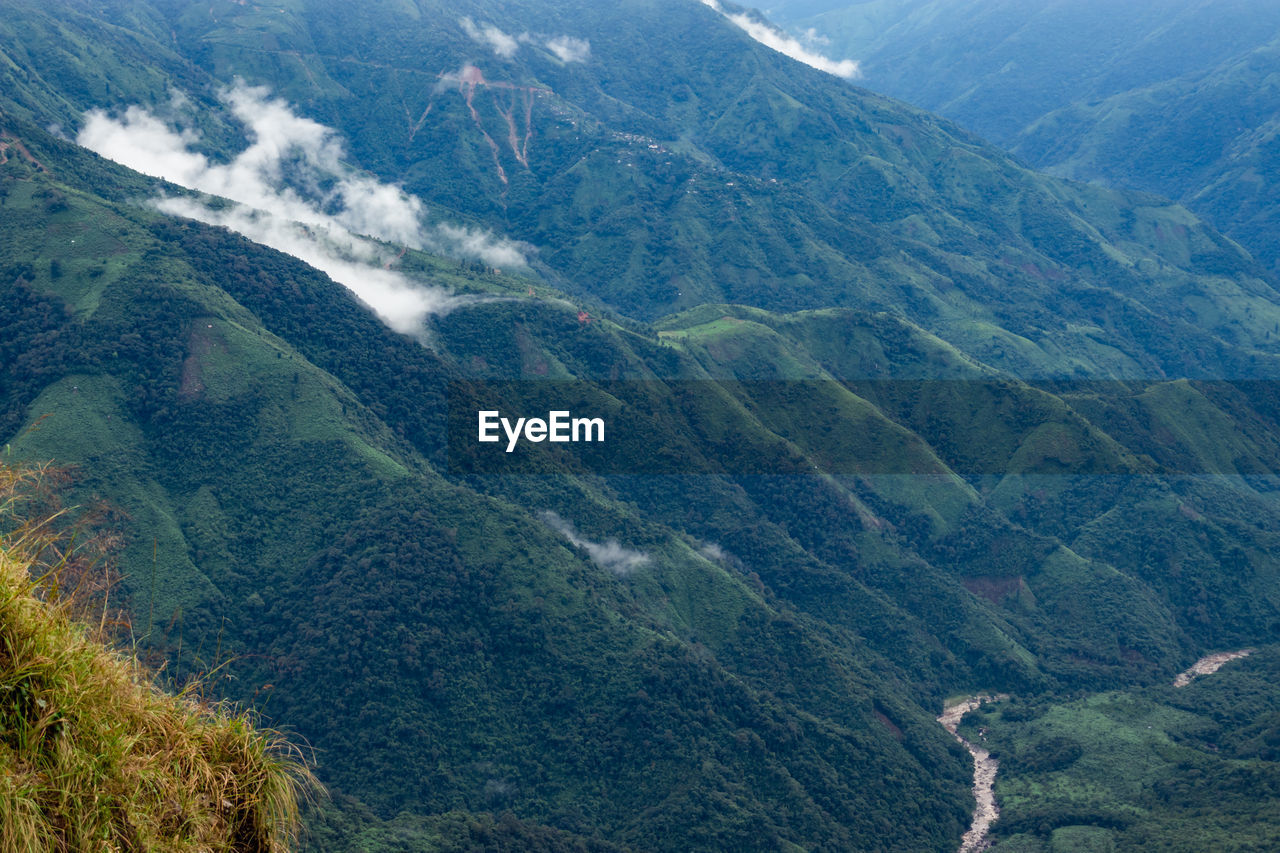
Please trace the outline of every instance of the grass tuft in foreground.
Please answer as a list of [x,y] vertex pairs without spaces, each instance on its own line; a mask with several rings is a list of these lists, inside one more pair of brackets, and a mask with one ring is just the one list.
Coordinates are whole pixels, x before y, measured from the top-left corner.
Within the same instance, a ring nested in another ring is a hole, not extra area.
[[316,784],[298,750],[273,733],[257,729],[246,715],[199,700],[192,688],[177,696],[160,691],[135,656],[108,648],[98,631],[73,617],[75,596],[60,592],[60,583],[75,559],[74,540],[58,533],[52,522],[23,519],[24,499],[39,487],[41,472],[21,471],[0,465],[0,700],[0,853],[63,851],[283,851],[293,848],[299,825],[298,800]]

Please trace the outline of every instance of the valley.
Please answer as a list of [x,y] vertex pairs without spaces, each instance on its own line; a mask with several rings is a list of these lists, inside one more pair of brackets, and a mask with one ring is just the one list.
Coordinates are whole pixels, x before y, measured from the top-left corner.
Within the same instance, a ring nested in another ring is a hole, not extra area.
[[[1187,208],[1153,195],[1053,179],[948,122],[771,49],[723,13],[694,0],[372,3],[357,16],[337,0],[191,5],[171,0],[12,2],[0,19],[0,431],[8,464],[57,466],[67,503],[112,536],[120,624],[176,687],[204,674],[219,698],[251,706],[314,749],[314,772],[331,796],[308,807],[306,850],[955,850],[962,844],[1041,852],[1076,843],[1197,850],[1237,838],[1263,849],[1280,829],[1272,789],[1280,708],[1273,688],[1280,620],[1280,404],[1280,279]],[[1223,648],[1254,652],[1175,689],[1177,674]],[[550,441],[560,414],[602,425],[591,442]],[[947,696],[1008,696],[943,716]],[[1221,818],[1195,823],[1212,798]]]
[[[989,750],[966,739],[958,732],[965,715],[980,708],[988,702],[999,702],[1011,698],[1006,694],[973,696],[949,701],[937,721],[962,744],[973,758],[973,791],[977,805],[970,828],[961,840],[960,853],[969,853],[992,848],[990,833],[993,824],[999,819],[1000,811],[995,792],[999,763]],[[1204,656],[1173,680],[1174,687],[1186,687],[1194,678],[1214,674],[1225,664],[1251,655],[1254,650],[1241,650],[1233,652],[1220,652]],[[986,742],[987,727],[976,727],[976,734],[980,741]]]

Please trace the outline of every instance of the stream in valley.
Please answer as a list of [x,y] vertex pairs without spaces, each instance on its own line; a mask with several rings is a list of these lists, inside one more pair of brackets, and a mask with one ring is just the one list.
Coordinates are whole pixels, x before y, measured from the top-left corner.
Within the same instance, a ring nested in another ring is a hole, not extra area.
[[[974,768],[973,790],[976,806],[970,829],[964,835],[958,853],[975,853],[990,848],[989,829],[999,816],[999,809],[994,796],[994,785],[999,763],[988,750],[967,740],[958,734],[958,728],[963,717],[986,702],[1007,699],[1007,694],[986,694],[967,697],[947,705],[936,720],[966,748],[973,758]],[[1174,687],[1185,687],[1196,677],[1214,673],[1227,662],[1245,657],[1252,653],[1252,648],[1237,651],[1216,653],[1203,657],[1174,679]]]

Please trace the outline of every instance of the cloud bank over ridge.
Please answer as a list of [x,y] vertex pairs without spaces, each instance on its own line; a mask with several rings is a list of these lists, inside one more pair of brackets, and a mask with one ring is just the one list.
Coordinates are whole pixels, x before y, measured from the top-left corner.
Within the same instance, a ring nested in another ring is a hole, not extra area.
[[798,40],[745,14],[731,13],[724,10],[717,0],[698,0],[703,4],[715,10],[758,42],[784,55],[822,71],[850,81],[862,76],[859,62],[850,59],[832,60],[806,47]]
[[160,197],[152,202],[161,211],[228,228],[254,241],[295,256],[347,287],[395,330],[409,334],[420,330],[427,316],[447,311],[464,301],[443,289],[415,282],[388,268],[395,255],[371,238],[411,248],[480,259],[493,266],[516,268],[525,266],[525,257],[515,244],[479,230],[450,225],[426,225],[423,202],[395,186],[356,172],[342,161],[344,150],[334,130],[294,113],[286,102],[270,98],[266,89],[238,83],[220,94],[221,100],[245,128],[248,146],[228,163],[214,163],[193,148],[199,139],[190,129],[178,129],[147,110],[133,105],[117,118],[97,109],[88,112],[76,142],[113,161],[178,185],[235,202],[229,206],[216,206],[188,197]]

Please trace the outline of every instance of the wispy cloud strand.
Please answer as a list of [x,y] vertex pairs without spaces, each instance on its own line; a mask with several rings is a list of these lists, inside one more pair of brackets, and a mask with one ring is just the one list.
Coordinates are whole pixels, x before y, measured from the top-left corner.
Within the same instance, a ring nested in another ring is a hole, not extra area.
[[791,58],[825,72],[849,80],[858,78],[861,74],[859,63],[854,60],[844,59],[837,62],[807,48],[798,40],[780,31],[745,14],[726,12],[717,0],[699,0],[705,5],[718,12],[745,32],[756,41]]
[[519,43],[516,37],[511,36],[495,26],[489,25],[478,26],[470,17],[462,17],[459,22],[468,36],[475,41],[487,45],[497,56],[507,59],[513,58],[519,48]]
[[394,256],[372,238],[412,248],[480,258],[493,265],[520,268],[525,258],[515,245],[484,232],[455,226],[425,226],[423,203],[400,188],[358,173],[343,163],[343,147],[332,129],[295,114],[284,101],[269,98],[267,90],[238,84],[220,94],[223,102],[245,129],[248,146],[228,163],[214,163],[193,148],[199,141],[194,131],[177,128],[137,105],[116,118],[100,110],[89,110],[77,142],[107,158],[186,188],[231,200],[233,205],[213,205],[191,198],[163,197],[152,202],[164,212],[226,227],[262,244],[298,257],[350,289],[397,331],[417,332],[428,315],[449,310],[461,301],[445,290],[415,282],[388,268]]
[[580,535],[574,526],[553,511],[544,511],[538,514],[542,521],[550,527],[560,533],[574,545],[584,549],[595,563],[619,576],[625,576],[651,561],[646,553],[621,546],[616,540],[611,538],[602,543],[591,541]]
[[564,63],[585,62],[590,58],[590,44],[588,40],[565,35],[550,35],[526,32],[514,37],[493,24],[478,25],[471,17],[463,17],[458,20],[466,34],[473,40],[488,47],[498,56],[504,59],[513,59],[522,44],[541,46],[545,48]]

